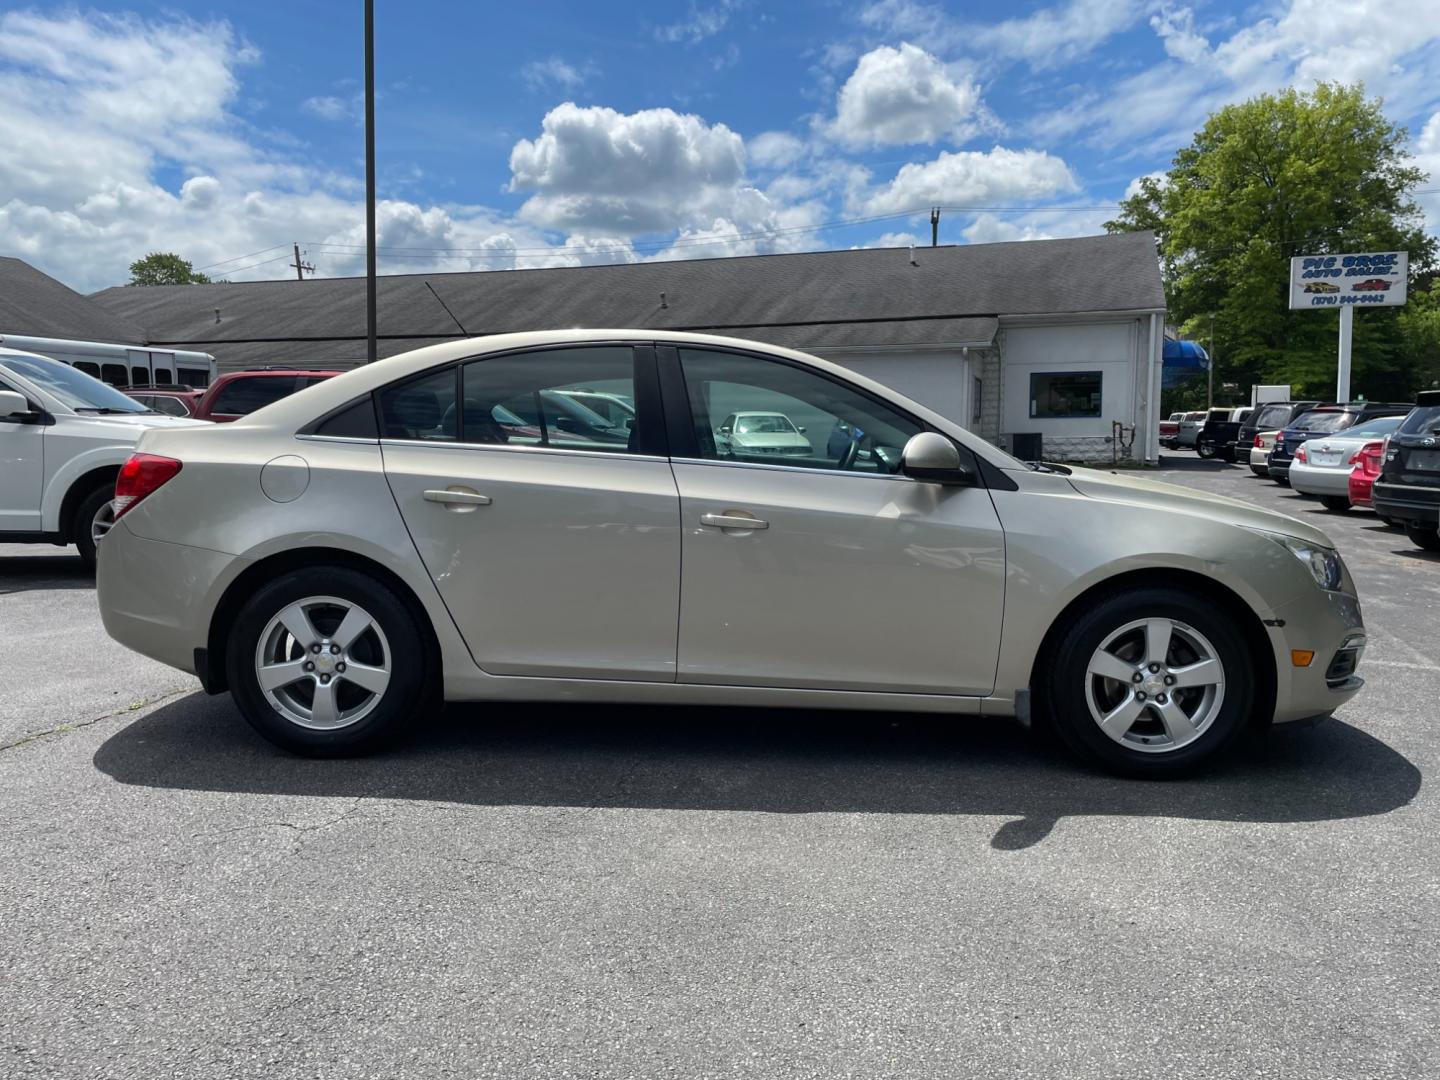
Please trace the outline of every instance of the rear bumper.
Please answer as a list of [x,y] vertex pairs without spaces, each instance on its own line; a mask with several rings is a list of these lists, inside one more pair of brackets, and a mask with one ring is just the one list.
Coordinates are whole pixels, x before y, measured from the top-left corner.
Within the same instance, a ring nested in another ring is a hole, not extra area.
[[1350,468],[1318,468],[1299,463],[1293,463],[1287,473],[1292,489],[1306,494],[1325,495],[1348,495],[1348,489]]
[[1440,527],[1440,487],[1430,487],[1389,483],[1378,480],[1373,484],[1371,498],[1373,507],[1380,516],[1401,522],[1419,525],[1425,527]]
[[1291,459],[1284,459],[1277,462],[1272,454],[1267,464],[1267,474],[1273,479],[1284,480],[1288,480],[1291,463]]
[[123,517],[103,540],[98,550],[97,597],[106,633],[126,647],[187,673],[197,674],[197,652],[206,648],[212,611],[225,585],[249,560],[205,549],[145,539],[131,533]]

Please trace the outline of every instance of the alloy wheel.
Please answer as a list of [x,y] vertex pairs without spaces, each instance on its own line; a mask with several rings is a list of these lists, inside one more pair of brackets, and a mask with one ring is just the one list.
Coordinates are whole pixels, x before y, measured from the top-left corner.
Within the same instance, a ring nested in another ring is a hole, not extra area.
[[113,502],[108,501],[103,503],[92,519],[90,526],[90,536],[93,545],[97,546],[114,525],[114,515]]
[[392,649],[377,621],[357,603],[332,596],[313,596],[291,603],[271,618],[260,635],[254,659],[256,681],[265,698],[286,720],[306,729],[332,731],[359,722],[380,703],[392,678]]
[[1225,671],[1217,650],[1203,634],[1183,622],[1160,617],[1130,621],[1110,634],[1094,651],[1087,667],[1085,693],[1091,716],[1107,737],[1130,749],[1152,754],[1176,751],[1202,737],[1220,714],[1225,692]]

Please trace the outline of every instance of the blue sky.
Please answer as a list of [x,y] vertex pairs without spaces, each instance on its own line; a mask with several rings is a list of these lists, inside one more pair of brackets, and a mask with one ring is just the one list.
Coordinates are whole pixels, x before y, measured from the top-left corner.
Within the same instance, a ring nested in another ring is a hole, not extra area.
[[[1440,0],[1348,0],[1339,19],[1336,0],[1068,0],[1001,5],[900,0],[705,0],[634,3],[448,4],[377,0],[381,272],[478,269],[758,253],[930,240],[925,208],[942,204],[941,242],[980,242],[1095,233],[1136,177],[1162,169],[1212,108],[1264,91],[1326,79],[1362,80],[1411,131],[1413,151],[1440,189]],[[363,265],[360,3],[153,3],[133,0],[76,7],[0,5],[0,255],[20,255],[85,291],[125,280],[128,262],[150,250],[171,250],[234,280],[291,275],[285,245],[298,239],[321,275],[356,274]],[[1422,197],[1431,222],[1440,221],[1440,197]]]

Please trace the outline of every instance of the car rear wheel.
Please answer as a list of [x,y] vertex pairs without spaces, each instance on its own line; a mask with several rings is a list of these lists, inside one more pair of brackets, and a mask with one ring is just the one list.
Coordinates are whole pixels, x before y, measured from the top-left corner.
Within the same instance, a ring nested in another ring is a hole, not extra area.
[[1337,513],[1347,513],[1351,505],[1347,496],[1322,496],[1320,500],[1326,510]]
[[1418,547],[1428,551],[1440,551],[1440,532],[1435,528],[1430,528],[1408,523],[1405,527],[1406,534],[1411,543]]
[[114,524],[112,503],[114,494],[114,481],[96,487],[80,501],[76,509],[71,525],[71,535],[84,565],[92,571],[96,568],[98,544]]
[[271,742],[298,754],[320,757],[348,756],[373,751],[418,724],[432,696],[426,693],[430,662],[424,637],[407,607],[389,588],[363,573],[339,568],[294,570],[260,589],[242,608],[229,635],[226,663],[233,696],[245,719]]
[[1205,459],[1210,459],[1216,456],[1216,449],[1214,445],[1208,442],[1197,443],[1196,450],[1200,458]]
[[1230,746],[1244,728],[1253,703],[1254,671],[1244,640],[1228,618],[1211,603],[1181,590],[1150,588],[1115,595],[1085,609],[1064,632],[1044,693],[1058,734],[1076,755],[1112,772],[1138,777],[1165,778],[1188,774],[1209,763]]

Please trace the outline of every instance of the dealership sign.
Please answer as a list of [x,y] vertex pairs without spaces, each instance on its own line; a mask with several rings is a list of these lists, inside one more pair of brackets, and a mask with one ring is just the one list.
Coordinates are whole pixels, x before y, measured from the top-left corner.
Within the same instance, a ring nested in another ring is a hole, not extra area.
[[1289,307],[1293,309],[1335,309],[1346,305],[1385,306],[1403,305],[1407,299],[1408,252],[1382,252],[1357,254],[1302,256],[1291,258]]

